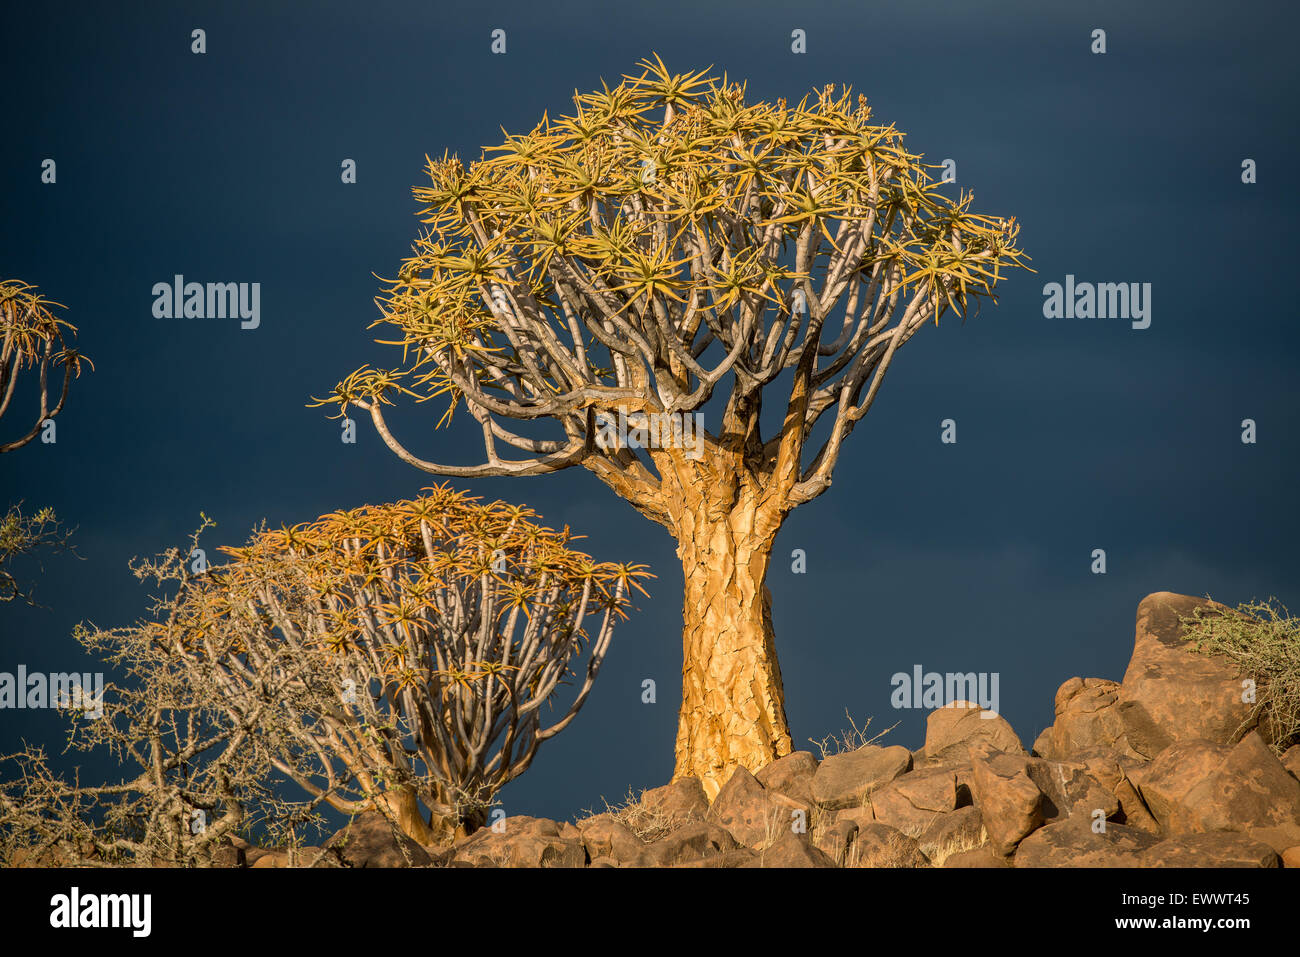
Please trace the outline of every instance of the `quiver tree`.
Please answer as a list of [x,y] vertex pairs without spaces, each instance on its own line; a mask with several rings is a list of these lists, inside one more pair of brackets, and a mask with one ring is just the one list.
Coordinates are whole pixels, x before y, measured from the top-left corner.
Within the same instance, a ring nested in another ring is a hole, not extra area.
[[[133,566],[138,576],[173,586],[149,619],[131,628],[77,630],[83,646],[126,671],[128,680],[91,701],[98,716],[75,710],[73,744],[84,750],[103,746],[138,773],[106,785],[87,786],[55,775],[40,748],[9,756],[0,796],[0,861],[62,859],[69,862],[203,864],[233,835],[261,829],[273,840],[302,838],[304,830],[321,828],[323,805],[350,814],[378,810],[410,837],[428,845],[482,825],[494,794],[529,767],[540,745],[569,725],[587,698],[632,591],[649,575],[642,566],[599,563],[570,547],[572,535],[533,524],[531,510],[498,503],[485,505],[443,486],[417,500],[330,514],[311,524],[257,534],[225,563],[208,568],[196,535],[188,547]],[[285,798],[276,784],[286,778],[300,786],[306,799]]]
[[[274,793],[276,734],[267,732],[285,721],[285,690],[268,680],[257,705],[239,712],[226,706],[216,662],[181,652],[169,620],[174,622],[183,599],[179,593],[154,600],[154,619],[133,627],[107,629],[79,626],[74,635],[88,652],[114,667],[126,680],[101,685],[80,675],[57,693],[51,685],[48,704],[61,707],[71,722],[69,748],[78,752],[105,751],[122,765],[123,777],[97,785],[57,773],[42,748],[31,746],[0,761],[0,863],[7,865],[146,866],[211,864],[218,849],[256,827],[273,841],[297,835],[319,820],[316,800],[290,802]],[[189,549],[173,548],[157,559],[132,564],[137,577],[173,587],[187,579]]]
[[[0,453],[12,451],[29,443],[39,434],[46,421],[54,418],[62,410],[73,377],[80,374],[82,362],[87,360],[67,344],[65,336],[75,336],[75,327],[54,315],[51,308],[60,305],[42,297],[33,286],[14,280],[0,281],[0,389],[0,420],[10,411],[20,377],[35,372],[39,401],[35,422],[28,431],[7,442],[0,434]],[[51,407],[51,376],[61,380],[57,399]]]
[[[791,750],[765,580],[775,537],[789,511],[826,491],[846,439],[873,402],[898,349],[926,324],[989,298],[1004,269],[1022,262],[1015,221],[975,214],[968,194],[949,200],[895,128],[874,123],[865,98],[829,87],[795,105],[746,102],[744,86],[698,74],[670,75],[657,58],[613,88],[574,97],[575,111],[508,140],[468,166],[452,155],[428,163],[429,185],[414,189],[427,227],[378,303],[403,360],[393,369],[360,368],[322,401],[367,410],[385,443],[405,462],[432,473],[460,477],[534,475],[582,465],[675,537],[685,577],[683,697],[676,746],[676,776],[699,775],[712,796],[738,764],[754,769]],[[462,403],[481,429],[486,461],[463,466],[430,460],[408,449],[389,426],[384,409],[402,398],[448,400],[440,425]],[[699,446],[661,438],[686,434],[680,416],[698,412],[707,418]],[[609,434],[621,415],[656,428],[657,433]],[[778,424],[760,423],[764,393],[776,396]]]
[[276,738],[270,763],[313,796],[348,814],[379,808],[410,837],[427,844],[482,826],[494,794],[530,767],[540,745],[569,725],[587,699],[631,592],[647,574],[643,566],[598,562],[570,547],[571,534],[533,524],[531,510],[498,502],[486,505],[444,486],[416,500],[331,514],[313,523],[257,535],[246,547],[225,549],[232,561],[187,578],[176,612],[163,626],[181,654],[208,668],[234,724],[266,708],[266,688],[273,686],[282,705],[275,720],[262,717],[263,734]]

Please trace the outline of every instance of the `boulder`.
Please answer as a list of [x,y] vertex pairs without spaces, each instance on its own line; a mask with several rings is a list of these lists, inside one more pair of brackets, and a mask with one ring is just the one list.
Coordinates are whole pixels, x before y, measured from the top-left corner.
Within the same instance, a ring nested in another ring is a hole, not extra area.
[[453,861],[474,866],[523,867],[584,867],[587,861],[587,854],[580,831],[572,825],[561,825],[552,820],[525,816],[512,816],[499,821],[496,825],[482,828],[456,844]]
[[1010,754],[992,754],[988,759],[974,758],[972,787],[975,803],[979,809],[992,846],[996,852],[1009,857],[1020,841],[1043,824],[1045,818],[1046,798],[1028,774],[1029,758]]
[[1106,823],[1105,830],[1099,833],[1080,815],[1040,828],[1022,840],[1015,851],[1014,862],[1015,867],[1105,868],[1138,866],[1140,852],[1156,844],[1157,839],[1149,833],[1120,824]]
[[760,853],[752,849],[740,847],[706,857],[688,860],[671,865],[675,868],[738,868],[756,866],[762,866],[754,863],[760,859]]
[[1184,835],[1162,841],[1137,854],[1138,866],[1193,868],[1199,867],[1228,868],[1277,868],[1281,863],[1278,854],[1268,845],[1242,834],[1219,831]]
[[1051,758],[1056,756],[1052,746],[1052,733],[1053,729],[1050,726],[1039,733],[1030,749],[1030,755],[1038,757]]
[[833,812],[835,823],[850,822],[859,827],[875,822],[874,814],[869,804],[866,806],[841,809]]
[[812,792],[815,803],[826,809],[832,810],[863,805],[873,791],[887,784],[912,768],[912,755],[906,748],[899,746],[884,747],[867,745],[855,751],[829,756],[819,766],[812,780]]
[[1138,781],[1143,799],[1168,836],[1210,831],[1246,832],[1280,852],[1300,841],[1300,782],[1287,772],[1257,732],[1252,731],[1231,748],[1201,739],[1173,744],[1161,752]]
[[783,794],[805,805],[814,804],[812,794],[812,780],[818,768],[818,761],[809,751],[796,751],[783,757],[761,769],[755,777],[766,790]]
[[916,840],[889,826],[879,822],[872,822],[859,829],[848,851],[845,866],[864,868],[913,868],[928,866],[928,860],[920,850]]
[[1300,845],[1296,845],[1283,851],[1280,856],[1283,868],[1300,868]]
[[[859,824],[855,819],[839,817],[821,829],[815,840],[815,846],[823,852],[838,866],[842,866],[847,858],[849,850],[860,828]],[[848,813],[841,811],[841,815]]]
[[291,849],[269,849],[256,856],[249,867],[263,869],[282,868],[338,867],[337,858],[332,852],[328,852],[317,846],[305,846]]
[[370,868],[428,866],[433,862],[425,847],[401,832],[380,813],[372,811],[358,815],[328,839],[323,846],[332,852],[343,866],[355,868]]
[[579,821],[577,826],[593,867],[597,858],[604,858],[619,863],[633,863],[644,849],[645,845],[634,832],[611,814],[605,813]]
[[1159,825],[1146,806],[1139,793],[1130,774],[1141,774],[1141,769],[1145,767],[1145,762],[1135,757],[1103,748],[1095,748],[1074,753],[1071,758],[1071,762],[1085,766],[1088,773],[1114,796],[1118,804],[1118,811],[1114,817],[1115,821],[1157,835],[1160,830]]
[[752,774],[742,767],[736,769],[718,794],[708,812],[707,819],[727,829],[741,845],[753,848],[764,848],[780,837],[783,832],[794,830],[797,823],[806,831],[811,811],[810,807],[780,793],[767,791]]
[[1099,812],[1101,820],[1109,820],[1119,813],[1119,802],[1113,791],[1103,786],[1089,771],[1087,765],[1081,763],[1031,758],[1025,764],[1026,773],[1044,796],[1043,815],[1044,823],[1049,824],[1080,813],[1090,821],[1097,819]]
[[1109,748],[1128,754],[1134,753],[1128,746],[1123,722],[1117,707],[1121,685],[1116,682],[1103,679],[1073,677],[1061,685],[1055,696],[1055,720],[1050,729],[1050,741],[1043,757],[1064,759],[1080,751],[1097,748]]
[[914,771],[898,778],[873,793],[869,798],[874,818],[913,836],[919,835],[940,816],[955,809],[957,805],[956,778],[951,770],[939,768]]
[[1287,749],[1281,757],[1280,761],[1285,768],[1294,776],[1300,780],[1300,745],[1293,745]]
[[972,744],[979,744],[975,754],[990,750],[1023,755],[1026,751],[1009,723],[999,715],[970,702],[958,701],[932,711],[927,717],[926,737],[924,750],[927,764],[969,762]]
[[743,865],[747,867],[782,868],[833,868],[837,865],[830,857],[811,843],[806,834],[801,835],[787,829],[773,844],[758,855],[757,860]]
[[920,851],[937,866],[944,866],[944,862],[954,854],[961,853],[981,847],[987,843],[987,837],[979,809],[972,806],[967,806],[939,816],[917,839]]
[[994,852],[989,845],[969,850],[957,852],[950,855],[939,866],[946,868],[1003,868],[1010,867],[1011,863],[1005,858]]
[[1222,656],[1199,653],[1181,637],[1184,631],[1179,618],[1191,615],[1197,607],[1229,612],[1224,606],[1207,600],[1162,591],[1145,597],[1138,607],[1134,650],[1115,705],[1128,747],[1150,760],[1174,743],[1201,739],[1219,745],[1231,744],[1250,724],[1254,705],[1242,701],[1242,684],[1237,668]]
[[637,857],[635,864],[639,867],[671,866],[704,860],[736,849],[740,846],[728,831],[712,823],[701,821],[689,821],[659,840],[646,846]]
[[702,820],[709,809],[709,803],[701,783],[698,777],[691,776],[674,780],[666,785],[642,792],[639,804],[646,810],[657,813],[675,822],[690,820]]

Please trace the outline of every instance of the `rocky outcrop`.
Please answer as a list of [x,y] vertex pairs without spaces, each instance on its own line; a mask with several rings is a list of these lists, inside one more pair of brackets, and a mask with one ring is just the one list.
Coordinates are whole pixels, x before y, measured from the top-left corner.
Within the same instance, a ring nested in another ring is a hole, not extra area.
[[581,831],[572,824],[560,824],[552,820],[522,816],[503,818],[493,826],[483,828],[456,845],[452,863],[476,866],[549,867],[567,868],[584,866],[588,860]]
[[425,849],[399,836],[378,816],[361,816],[318,848],[268,851],[238,842],[224,852],[234,866],[780,867],[785,868],[869,867],[1020,868],[1085,867],[1300,867],[1300,744],[1276,755],[1262,730],[1250,727],[1251,706],[1241,703],[1241,681],[1227,661],[1188,648],[1178,619],[1209,602],[1160,592],[1144,599],[1138,609],[1134,654],[1122,682],[1072,677],[1056,692],[1054,721],[1027,752],[1007,720],[970,704],[936,709],[928,716],[923,749],[869,745],[819,760],[806,751],[787,755],[754,773],[738,769],[710,804],[698,779],[688,777],[642,793],[638,801],[571,823],[515,816],[445,848]]
[[1242,679],[1231,663],[1217,656],[1198,653],[1182,639],[1183,627],[1179,620],[1202,608],[1228,612],[1224,606],[1202,599],[1165,592],[1150,595],[1139,604],[1133,653],[1114,705],[1129,748],[1151,760],[1172,743],[1200,738],[1220,745],[1235,742],[1250,719],[1254,705],[1242,702]]

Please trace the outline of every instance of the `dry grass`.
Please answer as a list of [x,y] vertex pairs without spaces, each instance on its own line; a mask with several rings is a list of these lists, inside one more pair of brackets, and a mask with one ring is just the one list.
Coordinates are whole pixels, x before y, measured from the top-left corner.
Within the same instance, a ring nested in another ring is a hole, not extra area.
[[897,726],[896,724],[870,737],[866,733],[872,719],[868,717],[861,729],[858,727],[846,707],[846,717],[849,721],[850,728],[837,734],[831,734],[819,740],[809,738],[809,741],[821,751],[821,760],[836,754],[849,753],[874,743]]
[[873,851],[869,861],[865,858],[862,844],[855,840],[850,846],[842,866],[850,868],[864,867],[877,868],[911,868],[925,865],[918,864],[911,845],[900,832],[898,835],[890,837],[883,851]]
[[626,801],[612,805],[602,797],[605,807],[604,811],[593,813],[589,810],[587,816],[592,817],[599,813],[609,813],[612,818],[632,831],[638,838],[647,843],[652,843],[661,839],[685,823],[686,817],[643,804],[644,789],[640,794],[636,794],[629,788]]
[[1221,654],[1234,662],[1241,676],[1255,681],[1257,705],[1237,732],[1241,734],[1258,722],[1269,730],[1273,748],[1279,754],[1300,739],[1300,619],[1290,617],[1287,609],[1273,598],[1266,602],[1254,601],[1244,603],[1227,613],[1199,606],[1192,616],[1180,618],[1184,628],[1183,639],[1193,643],[1198,652]]
[[927,855],[932,866],[936,868],[942,867],[948,858],[955,854],[977,849],[986,846],[988,842],[987,830],[981,825],[978,838],[973,840],[967,835],[956,835],[937,845]]

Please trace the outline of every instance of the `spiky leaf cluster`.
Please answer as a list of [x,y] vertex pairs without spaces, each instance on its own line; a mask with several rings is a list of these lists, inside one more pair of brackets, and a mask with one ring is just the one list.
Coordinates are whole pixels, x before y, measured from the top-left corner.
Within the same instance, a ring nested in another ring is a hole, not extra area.
[[[1007,268],[1022,264],[1015,221],[977,214],[967,193],[951,198],[894,127],[876,123],[864,97],[829,86],[795,104],[747,101],[745,86],[699,72],[673,75],[656,56],[613,88],[574,96],[574,113],[542,121],[528,134],[510,136],[468,165],[450,154],[427,163],[428,184],[414,190],[426,228],[378,302],[402,362],[391,369],[360,368],[322,402],[368,410],[386,442],[408,462],[445,475],[535,474],[582,463],[651,515],[664,512],[658,480],[668,457],[599,448],[591,440],[593,411],[685,412],[702,408],[720,387],[728,387],[726,413],[709,438],[718,447],[744,442],[746,454],[777,473],[780,454],[800,465],[785,493],[793,505],[824,491],[841,442],[869,405],[894,351],[924,323],[948,312],[964,315],[992,292]],[[441,422],[462,405],[481,425],[488,460],[478,467],[430,463],[408,451],[388,428],[382,408],[402,396],[447,402]],[[792,369],[795,375],[784,433],[764,441],[756,428],[759,392]],[[836,415],[831,434],[817,455],[801,458],[806,435],[828,410]],[[539,437],[508,422],[544,422],[555,431]],[[506,445],[530,457],[506,456]]]

